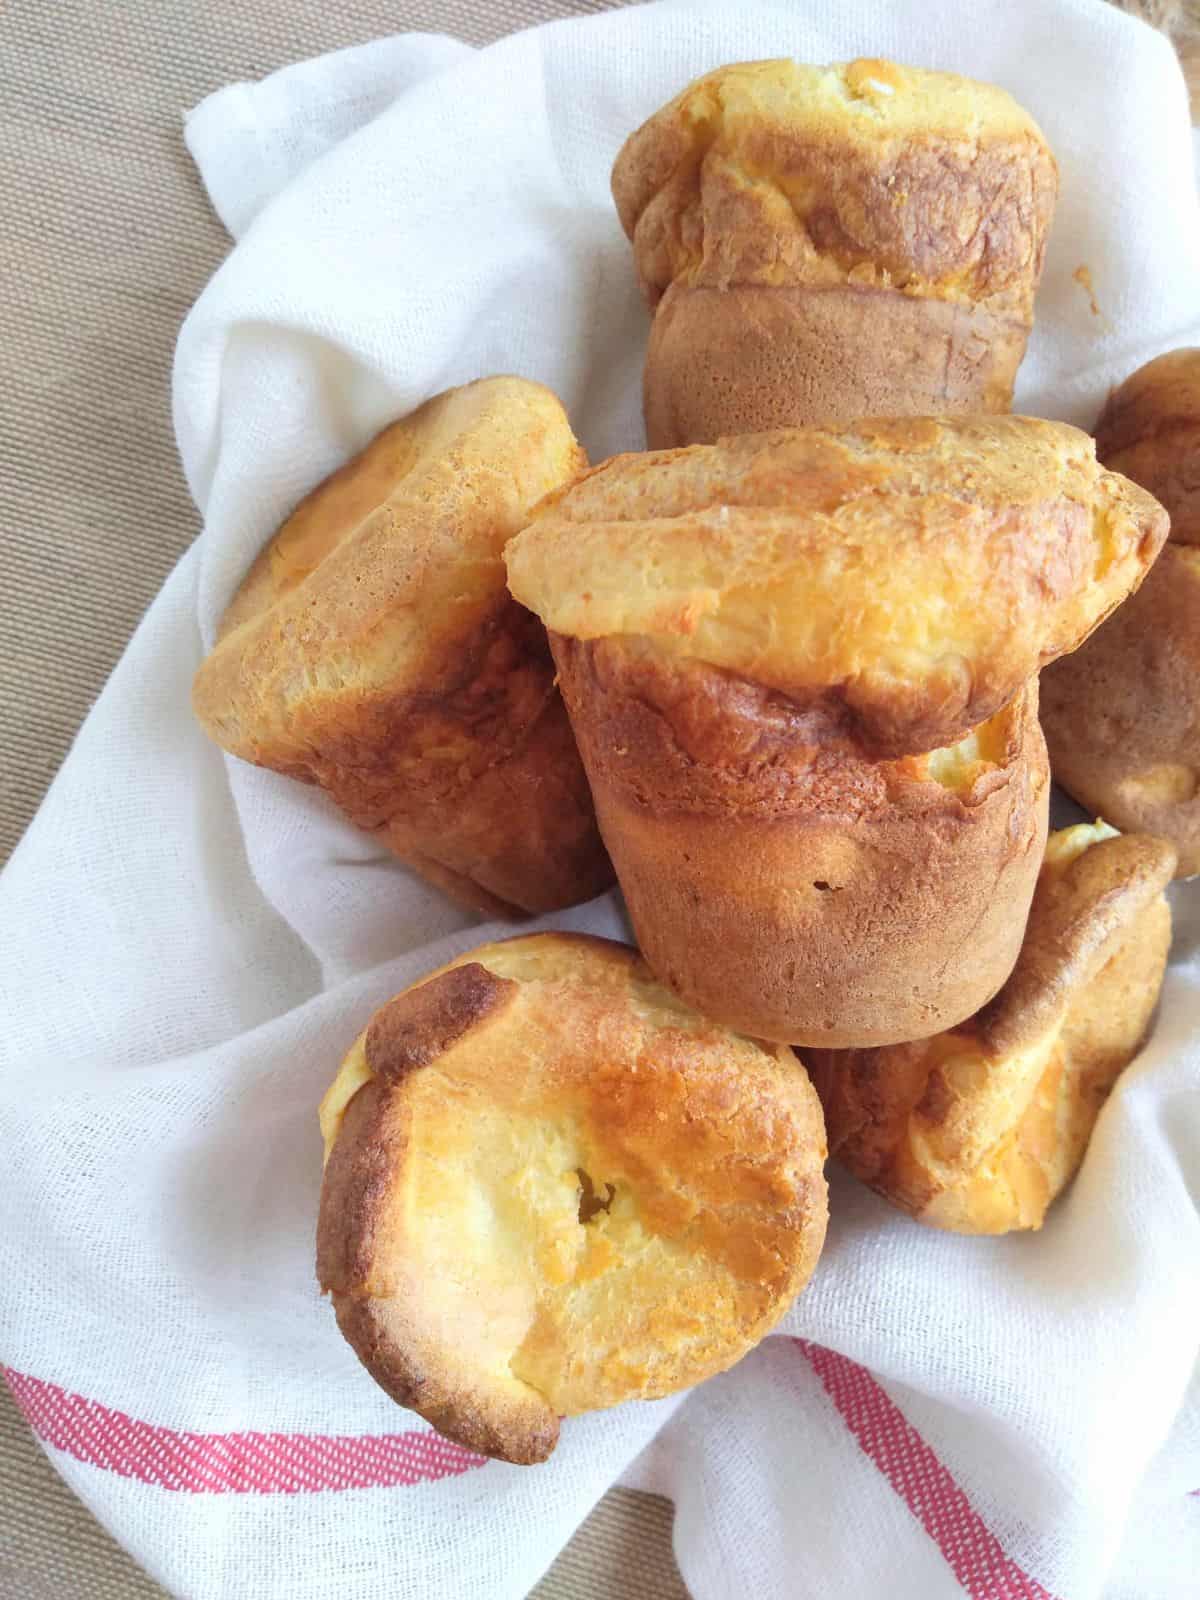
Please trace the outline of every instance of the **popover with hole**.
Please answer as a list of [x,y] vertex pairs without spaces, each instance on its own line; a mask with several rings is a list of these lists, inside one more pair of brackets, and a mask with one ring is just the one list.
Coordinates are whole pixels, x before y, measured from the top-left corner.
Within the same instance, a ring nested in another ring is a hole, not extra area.
[[320,1108],[327,1153],[318,1229],[318,1277],[332,1299],[341,1330],[371,1375],[393,1398],[469,1449],[522,1464],[545,1459],[555,1447],[561,1418],[630,1400],[664,1396],[730,1367],[774,1326],[807,1281],[820,1252],[826,1227],[825,1142],[820,1107],[804,1068],[789,1049],[744,1038],[693,1012],[654,980],[635,950],[602,939],[552,932],[490,944],[467,953],[381,1007],[355,1043]]

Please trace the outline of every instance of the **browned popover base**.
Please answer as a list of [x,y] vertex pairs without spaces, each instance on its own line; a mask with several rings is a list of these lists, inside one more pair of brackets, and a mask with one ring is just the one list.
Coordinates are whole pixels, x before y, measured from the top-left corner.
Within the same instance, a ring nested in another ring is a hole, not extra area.
[[1029,328],[1015,318],[957,302],[916,298],[873,286],[851,285],[816,288],[740,284],[724,288],[671,284],[658,304],[649,335],[643,389],[647,442],[651,449],[694,443],[803,423],[835,423],[863,416],[915,415],[1008,411]]
[[543,1460],[555,1447],[561,1417],[686,1388],[733,1364],[777,1322],[812,1272],[826,1232],[825,1133],[815,1092],[793,1052],[737,1036],[681,1005],[627,946],[570,934],[543,934],[480,947],[403,993],[376,1013],[348,1056],[320,1108],[327,1155],[318,1229],[318,1277],[332,1298],[341,1329],[372,1376],[390,1395],[466,1447],[522,1464]]
[[1018,963],[1006,986],[979,1014],[947,1034],[885,1049],[814,1053],[807,1058],[825,1109],[831,1152],[868,1185],[922,1222],[957,1232],[991,1234],[1041,1226],[1048,1206],[1077,1171],[1105,1097],[1144,1039],[1161,985],[1171,937],[1171,915],[1162,891],[1173,873],[1174,851],[1165,841],[1084,825],[1051,836]]
[[551,635],[562,687],[579,739],[599,817],[641,947],[653,969],[689,1003],[735,1027],[802,1046],[884,1043],[926,1035],[969,1016],[1002,985],[1016,958],[1046,836],[1049,778],[1037,711],[1037,679],[956,751],[877,762],[865,756],[848,730],[752,683],[696,662],[679,669],[627,640],[585,642]]
[[318,486],[294,511],[255,561],[225,615],[217,644],[196,675],[193,698],[196,714],[211,737],[232,754],[325,789],[348,816],[440,887],[489,915],[547,911],[593,897],[612,882],[584,776],[557,689],[544,630],[506,591],[502,549],[546,493],[570,482],[587,463],[558,401],[546,388],[519,378],[494,378],[445,393],[383,431],[361,454]]

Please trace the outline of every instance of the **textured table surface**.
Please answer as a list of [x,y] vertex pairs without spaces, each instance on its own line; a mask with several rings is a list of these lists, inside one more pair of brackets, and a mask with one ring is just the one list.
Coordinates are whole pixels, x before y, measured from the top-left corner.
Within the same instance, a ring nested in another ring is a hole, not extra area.
[[[16,844],[93,699],[164,578],[199,529],[180,471],[171,432],[168,385],[174,341],[181,318],[229,246],[197,181],[181,138],[183,114],[207,93],[229,81],[262,75],[290,61],[409,28],[450,32],[477,44],[558,15],[605,10],[604,0],[271,0],[233,5],[180,0],[11,0],[0,8],[0,192],[4,198],[4,295],[0,300],[0,514],[6,557],[0,607],[0,862]],[[54,1473],[0,1384],[0,1600],[146,1600],[164,1593],[112,1541]],[[670,1550],[671,1507],[657,1498],[617,1490],[598,1507],[536,1591],[541,1600],[672,1600],[685,1595]]]

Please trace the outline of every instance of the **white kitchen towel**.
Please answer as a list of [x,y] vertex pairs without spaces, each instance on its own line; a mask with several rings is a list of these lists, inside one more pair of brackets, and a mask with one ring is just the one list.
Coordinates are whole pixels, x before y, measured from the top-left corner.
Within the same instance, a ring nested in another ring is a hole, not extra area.
[[[219,92],[191,114],[186,135],[217,208],[239,241],[184,324],[174,377],[178,442],[205,529],[148,613],[0,884],[0,1127],[5,1205],[0,1247],[0,1362],[53,1461],[104,1523],[173,1593],[202,1600],[503,1600],[524,1595],[608,1484],[621,1477],[674,1496],[679,1564],[695,1596],[1164,1600],[1195,1596],[1200,1561],[1200,1402],[1193,1380],[1200,1337],[1200,884],[1177,889],[1178,938],[1156,1035],[1104,1111],[1081,1175],[1039,1235],[979,1241],[923,1231],[835,1172],[828,1246],[813,1281],[779,1333],[735,1370],[689,1395],[568,1422],[552,1462],[533,1470],[477,1461],[389,1403],[356,1363],[313,1282],[313,1225],[321,1171],[315,1104],[370,1009],[449,955],[489,936],[342,821],[319,795],[221,756],[189,717],[189,679],[254,551],[303,492],[389,421],[445,386],[497,371],[539,377],[561,394],[592,457],[640,444],[639,380],[647,323],[606,185],[622,137],[690,78],[722,61],[786,54],[817,62],[881,54],[1003,83],[1034,113],[1060,158],[1063,189],[1018,406],[1088,424],[1112,381],[1163,348],[1200,341],[1200,231],[1183,82],[1166,41],[1094,0],[813,0],[803,8],[648,6],[550,25],[479,51],[425,36],[382,41]],[[621,936],[619,905],[610,897],[550,922]],[[1099,309],[1075,275],[1086,265]]]

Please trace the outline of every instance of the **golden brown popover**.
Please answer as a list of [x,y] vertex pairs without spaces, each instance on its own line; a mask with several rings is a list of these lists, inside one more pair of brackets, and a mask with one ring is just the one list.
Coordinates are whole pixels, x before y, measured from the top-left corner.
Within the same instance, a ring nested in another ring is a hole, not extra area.
[[771,1329],[809,1278],[822,1246],[826,1224],[825,1139],[819,1104],[803,1067],[789,1049],[743,1038],[694,1013],[656,982],[634,950],[604,940],[553,932],[482,946],[404,992],[377,1012],[352,1049],[320,1107],[327,1157],[318,1228],[318,1276],[332,1296],[340,1328],[370,1373],[392,1397],[468,1448],[515,1462],[543,1461],[556,1445],[561,1417],[687,1387],[731,1365]]
[[501,376],[450,390],[383,431],[362,453],[318,486],[295,510],[257,558],[227,610],[214,648],[195,677],[194,710],[211,738],[236,756],[324,788],[355,822],[444,890],[490,914],[549,910],[590,898],[612,882],[584,775],[558,692],[544,630],[506,591],[502,550],[544,495],[572,481],[587,464],[559,402],[546,388],[523,379]]
[[1165,537],[1165,514],[1147,494],[1097,466],[1090,437],[1066,425],[1008,417],[869,421],[848,429],[784,431],[606,462],[550,503],[506,551],[511,589],[546,622],[601,823],[645,958],[661,979],[697,1008],[755,1036],[821,1046],[880,1044],[927,1036],[972,1014],[1002,985],[1015,960],[1044,845],[1049,782],[1036,711],[1038,667],[1079,643],[1140,579]]
[[922,1222],[957,1232],[991,1234],[1041,1226],[1047,1208],[1079,1168],[1103,1101],[1142,1043],[1159,994],[1171,936],[1170,912],[1163,891],[1175,868],[1171,844],[1148,836],[1121,836],[1103,824],[1076,826],[1051,835],[1017,966],[1003,989],[979,1014],[954,1029],[917,1042],[875,1049],[812,1053],[806,1057],[825,1109],[831,1153],[884,1197]]
[[847,421],[862,416],[1009,410],[1016,371],[1024,351],[1057,190],[1057,165],[1033,119],[1003,89],[873,58],[824,68],[782,59],[725,66],[693,82],[626,140],[613,168],[613,195],[653,318],[643,386],[647,436],[652,449],[782,426]]
[[1076,654],[1056,664],[1044,679],[1043,720],[1055,777],[1077,800],[1123,827],[1157,834],[1175,843],[1180,876],[1200,874],[1200,349],[1183,349],[1150,361],[1113,392],[1096,426],[1097,451],[1104,463],[1137,481],[1160,500],[1171,517],[1170,539],[1138,592]]

